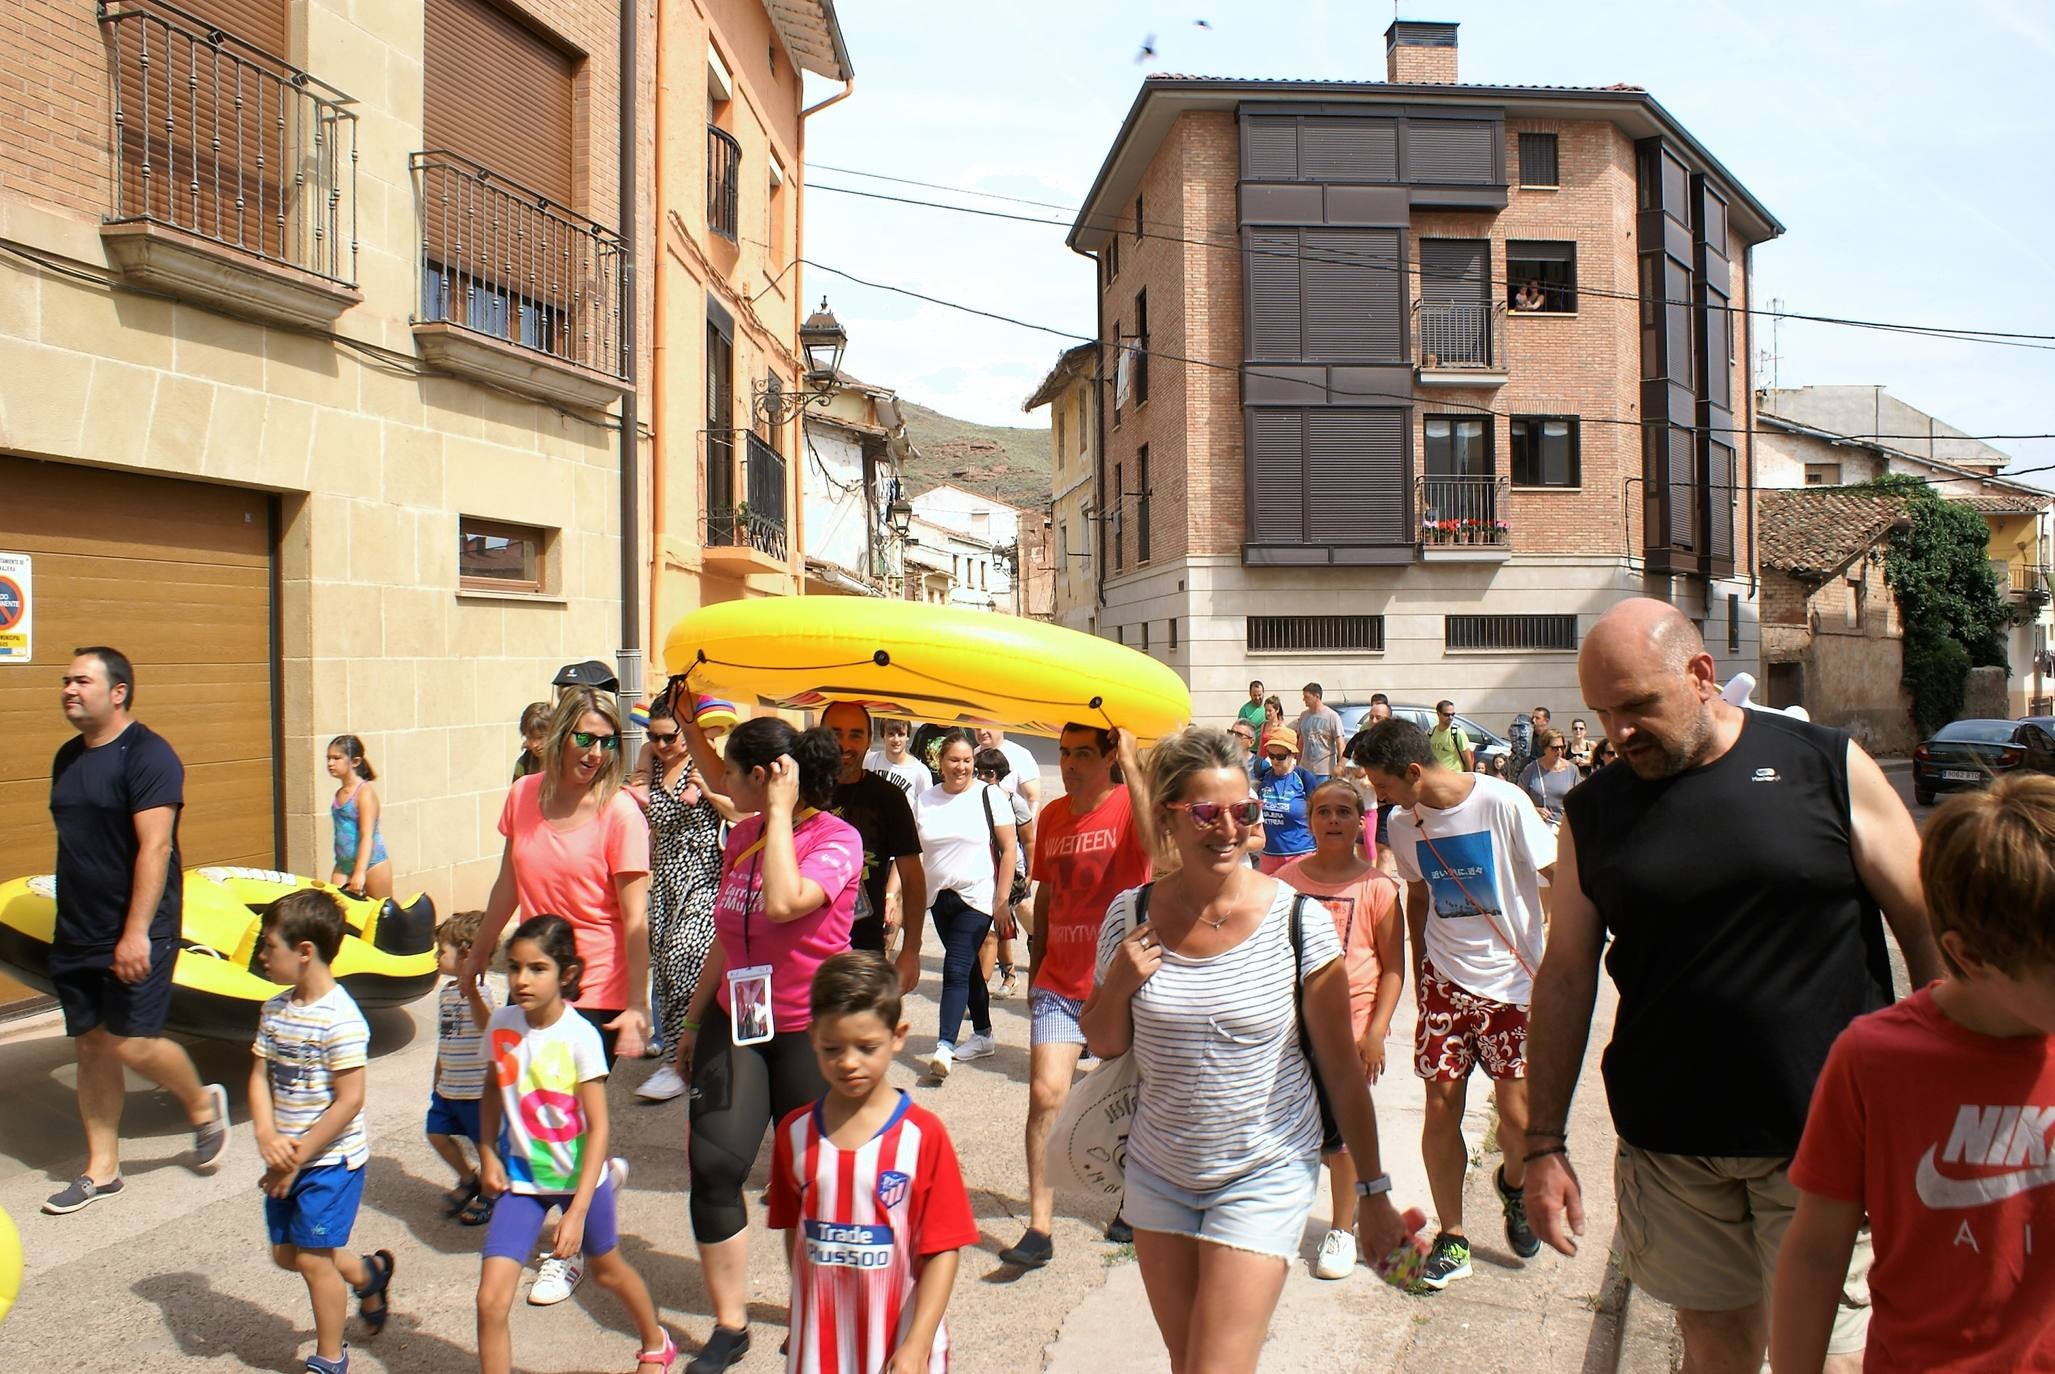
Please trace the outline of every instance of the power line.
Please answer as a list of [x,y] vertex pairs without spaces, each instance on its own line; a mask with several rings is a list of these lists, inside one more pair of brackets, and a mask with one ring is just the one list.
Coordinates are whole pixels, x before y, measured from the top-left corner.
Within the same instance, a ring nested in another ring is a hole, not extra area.
[[[2042,351],[2055,351],[2055,335],[1870,320],[1729,304],[1704,306],[1730,314],[1807,322]],[[1407,267],[1393,260],[1342,250],[1282,250],[1242,244],[1237,240],[1190,237],[1180,233],[1145,231],[1134,236],[1226,251],[1247,251],[1255,255],[1403,273]],[[1063,221],[815,182],[809,188],[873,200],[1053,228],[1067,227]],[[1641,294],[1578,285],[1577,295],[1641,303]],[[867,173],[857,174],[971,195],[989,194]],[[1439,276],[1453,281],[1457,274],[1439,272],[1418,262],[1411,267],[1423,277]],[[1510,287],[1516,283],[1487,274],[1480,280],[1487,286]],[[1026,204],[1064,208],[1016,197],[994,197]],[[1097,226],[1117,235],[1131,220],[1123,219],[1120,225]],[[1661,304],[1695,305],[1694,301],[1662,298]],[[1167,223],[1145,219],[1143,225]]]

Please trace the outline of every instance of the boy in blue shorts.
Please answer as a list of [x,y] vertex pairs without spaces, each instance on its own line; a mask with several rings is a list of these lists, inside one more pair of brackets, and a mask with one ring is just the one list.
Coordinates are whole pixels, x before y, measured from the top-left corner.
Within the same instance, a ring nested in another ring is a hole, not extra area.
[[369,1029],[352,998],[335,981],[330,966],[344,935],[343,909],[330,893],[306,888],[283,897],[263,916],[259,957],[267,978],[291,987],[265,1003],[255,1044],[248,1100],[265,1171],[261,1183],[274,1262],[303,1276],[310,1294],[316,1325],[316,1351],[304,1364],[314,1374],[346,1374],[349,1362],[343,1335],[348,1288],[358,1296],[360,1314],[372,1335],[383,1329],[388,1314],[386,1295],[396,1261],[389,1250],[363,1256],[339,1253],[348,1244],[362,1195],[368,1141],[362,1115]]
[[445,919],[435,930],[439,973],[448,979],[437,992],[438,1039],[433,1084],[424,1126],[429,1144],[457,1176],[456,1186],[444,1195],[447,1213],[467,1225],[482,1225],[492,1214],[492,1201],[480,1193],[478,1173],[459,1141],[470,1140],[475,1151],[479,1141],[479,1105],[487,1076],[482,1034],[492,1015],[483,979],[466,984],[459,974],[475,940],[484,913],[472,910]]

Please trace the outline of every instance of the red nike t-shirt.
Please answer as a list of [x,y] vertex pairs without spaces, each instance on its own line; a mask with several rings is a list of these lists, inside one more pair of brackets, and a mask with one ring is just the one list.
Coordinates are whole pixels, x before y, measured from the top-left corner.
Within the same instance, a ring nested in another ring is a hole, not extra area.
[[1093,986],[1099,932],[1112,902],[1121,892],[1149,881],[1152,865],[1134,829],[1130,798],[1126,786],[1116,784],[1098,806],[1081,815],[1072,813],[1068,798],[1058,798],[1043,808],[1038,823],[1031,876],[1049,892],[1047,945],[1034,986],[1073,1000],[1085,1000]]
[[1873,1306],[1865,1370],[1988,1371],[2055,1370],[2055,1037],[1992,1038],[1967,1030],[1942,1013],[1928,987],[1889,1008],[1856,1019],[1835,1041],[1817,1085],[1790,1180],[1803,1191],[1866,1208],[1876,1256],[1869,1278]]

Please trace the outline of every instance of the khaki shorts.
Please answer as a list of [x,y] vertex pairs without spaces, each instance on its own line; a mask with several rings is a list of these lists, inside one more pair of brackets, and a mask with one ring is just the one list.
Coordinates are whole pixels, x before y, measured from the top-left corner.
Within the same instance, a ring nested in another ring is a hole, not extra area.
[[[1787,1175],[1788,1159],[1690,1156],[1643,1151],[1622,1141],[1616,1151],[1615,1172],[1621,1266],[1627,1278],[1652,1296],[1676,1308],[1700,1311],[1729,1311],[1770,1301],[1776,1257],[1795,1210],[1798,1195]],[[1867,1276],[1873,1254],[1867,1226],[1858,1234],[1829,1345],[1830,1354],[1859,1354],[1865,1347],[1870,1307]]]

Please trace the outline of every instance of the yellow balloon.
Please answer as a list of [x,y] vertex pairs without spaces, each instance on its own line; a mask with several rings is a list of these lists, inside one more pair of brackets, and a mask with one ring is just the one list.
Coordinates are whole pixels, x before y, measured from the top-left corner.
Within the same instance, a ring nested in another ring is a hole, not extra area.
[[23,1269],[23,1255],[19,1233],[4,1209],[0,1209],[0,1321],[4,1321],[20,1291]]

